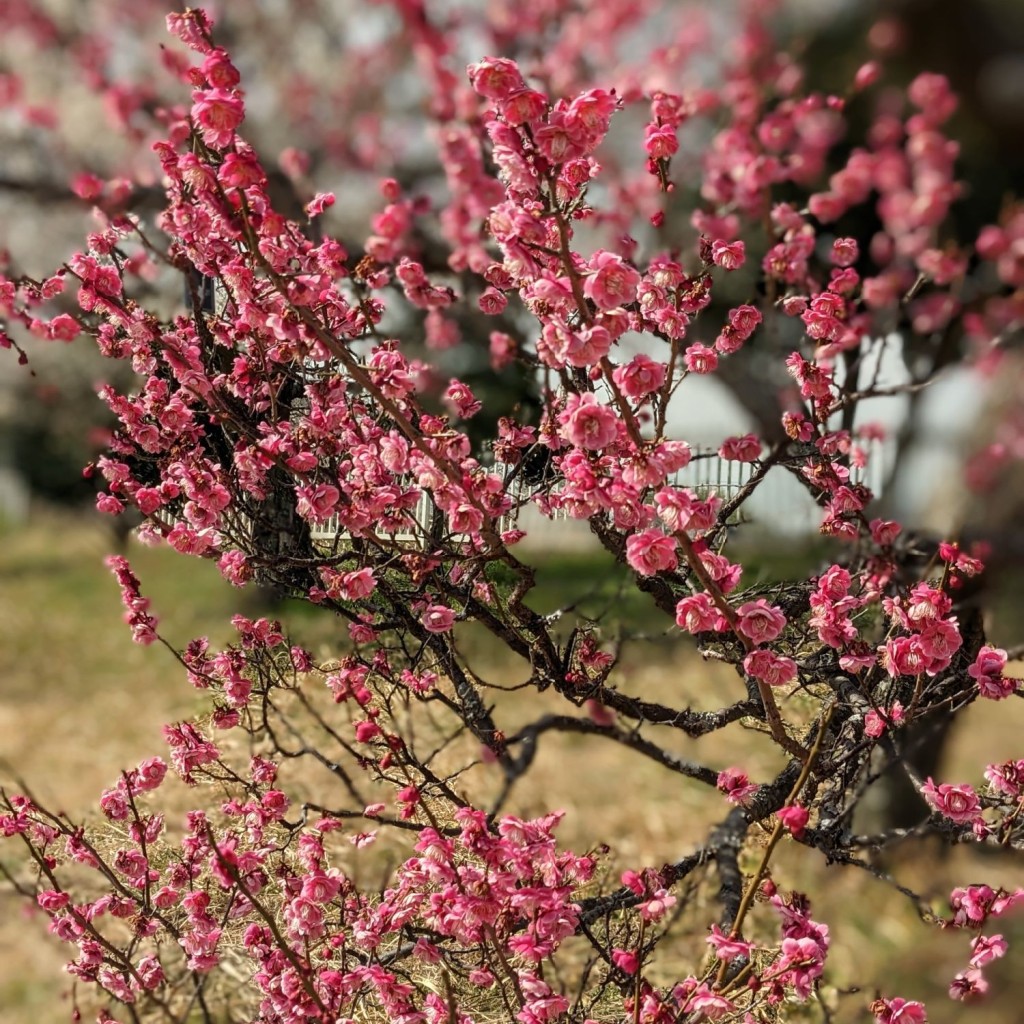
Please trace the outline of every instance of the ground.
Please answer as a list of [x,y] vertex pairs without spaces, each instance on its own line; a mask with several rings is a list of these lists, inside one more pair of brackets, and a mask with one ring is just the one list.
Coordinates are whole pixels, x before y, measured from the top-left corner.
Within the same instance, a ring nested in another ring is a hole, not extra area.
[[[0,538],[0,775],[20,774],[43,799],[74,814],[90,813],[99,792],[140,759],[164,751],[159,726],[202,710],[202,695],[190,688],[179,665],[164,647],[137,647],[122,624],[118,590],[103,561],[113,538],[102,522],[46,516],[30,528]],[[725,808],[719,795],[669,775],[654,764],[588,737],[551,738],[543,745],[532,777],[515,794],[513,810],[525,815],[566,807],[560,841],[579,850],[608,842],[618,865],[656,865],[688,853]],[[825,895],[815,902],[816,917],[831,922],[834,944],[830,965],[839,986],[876,978],[886,994],[928,999],[932,1024],[959,1021],[963,1008],[944,997],[945,986],[967,959],[968,936],[922,926],[907,901],[862,872],[825,867],[789,840],[776,861],[779,883]],[[47,935],[40,915],[26,922],[22,905],[0,889],[0,1018],[6,1024],[56,1024],[70,1019],[62,944]],[[215,643],[230,636],[229,618],[244,598],[218,578],[215,567],[132,543],[128,554],[168,638],[176,644],[208,632]],[[943,858],[928,844],[906,848],[890,868],[943,910],[942,897],[952,887],[984,880],[1020,885],[1020,863],[963,849]],[[684,693],[696,703],[737,686],[735,677],[723,667],[705,663],[678,644],[660,644],[653,663],[646,647],[628,648],[624,663],[632,684],[652,696]],[[975,781],[978,764],[1021,755],[1014,708],[988,703],[976,707],[958,726],[943,781]],[[755,774],[771,755],[754,734],[737,726],[712,742],[679,740],[679,753],[700,754],[717,768],[740,761]],[[1018,942],[1008,964],[989,973],[998,996],[970,1017],[979,1024],[1018,1020],[1011,970],[1024,954],[1024,920],[1009,927]],[[335,626],[328,620],[303,614],[295,625],[327,654]],[[840,997],[835,1021],[862,1021],[873,992]],[[514,696],[513,715],[526,721],[553,695]],[[541,600],[557,603],[566,573],[561,566],[547,578]],[[490,679],[514,683],[518,668],[491,657]],[[615,600],[610,584],[594,600]]]

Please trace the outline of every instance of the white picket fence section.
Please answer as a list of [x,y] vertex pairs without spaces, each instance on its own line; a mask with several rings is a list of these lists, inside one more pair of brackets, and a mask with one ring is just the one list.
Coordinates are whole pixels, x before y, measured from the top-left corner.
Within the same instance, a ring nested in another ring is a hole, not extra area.
[[[444,526],[446,518],[437,508],[429,491],[421,490],[415,506],[402,520],[402,525],[397,530],[385,529],[379,530],[377,535],[404,546],[424,546],[432,539],[458,544],[469,541],[468,535],[450,533]],[[515,528],[521,507],[531,500],[534,493],[532,489],[517,478],[511,482],[506,492],[514,503],[509,512],[499,518],[498,528],[499,532]],[[331,544],[348,536],[336,514],[326,519],[312,524],[310,530],[311,539],[318,544]],[[434,529],[437,523],[441,524],[440,533]]]
[[[744,520],[760,524],[777,533],[801,534],[815,532],[821,520],[821,512],[801,485],[783,467],[775,467],[766,475],[742,510]],[[513,502],[512,509],[497,523],[499,532],[519,527],[527,533],[529,545],[538,547],[575,546],[592,538],[587,520],[572,519],[564,509],[553,509],[550,514],[543,514],[533,501],[539,489],[516,476],[511,479],[506,492]],[[746,485],[758,468],[758,464],[722,459],[716,449],[696,449],[689,465],[674,475],[669,482],[674,486],[689,488],[704,496],[713,492],[726,502]],[[395,544],[420,548],[438,543],[457,544],[468,541],[468,536],[450,533],[447,528],[447,517],[438,511],[429,492],[422,490],[415,506],[405,517],[397,530],[381,529],[376,535]],[[853,482],[866,484],[878,494],[884,474],[884,455],[879,445],[870,454],[868,469],[851,473]],[[311,539],[319,545],[333,545],[347,537],[336,515],[311,526]]]

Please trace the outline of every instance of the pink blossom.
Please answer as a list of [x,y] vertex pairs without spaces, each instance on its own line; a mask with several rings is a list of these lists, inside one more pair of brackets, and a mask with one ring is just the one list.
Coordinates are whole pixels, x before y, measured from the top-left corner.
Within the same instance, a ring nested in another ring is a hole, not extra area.
[[560,432],[561,436],[571,443],[585,449],[598,450],[605,448],[615,440],[618,434],[618,421],[613,411],[600,403],[595,394],[588,392],[581,395],[570,394],[565,410],[559,414]]
[[836,266],[843,267],[848,267],[857,261],[859,254],[858,244],[855,238],[844,237],[835,239],[832,246],[831,259]]
[[481,311],[488,315],[495,316],[503,312],[508,303],[508,299],[502,291],[492,287],[489,287],[480,294],[478,301],[478,305]]
[[39,906],[46,911],[52,913],[62,909],[69,904],[70,898],[67,893],[54,890],[45,890],[38,893],[36,899]]
[[946,669],[952,660],[953,656],[962,645],[962,639],[955,619],[934,620],[927,623],[919,635],[920,649],[927,661],[925,668],[927,674],[933,676]]
[[760,457],[762,444],[755,434],[747,434],[742,436],[730,437],[723,442],[719,449],[719,454],[723,459],[750,463],[755,461]]
[[729,355],[739,351],[743,344],[743,339],[730,325],[724,327],[715,340],[715,350],[722,355]]
[[550,994],[545,996],[529,1000],[515,1017],[523,1024],[542,1024],[546,1021],[553,1020],[563,1016],[569,1008],[570,1002],[566,996],[554,994]]
[[566,116],[567,121],[577,133],[586,138],[587,149],[593,149],[607,132],[613,114],[619,106],[619,100],[614,91],[592,88],[577,95],[570,104]]
[[1000,933],[992,936],[976,936],[971,943],[972,955],[969,962],[971,967],[979,968],[1005,955],[1008,949],[1008,943]]
[[929,661],[924,651],[919,636],[900,636],[889,639],[880,650],[882,663],[891,678],[902,675],[915,676],[923,673]]
[[675,539],[653,528],[631,536],[626,541],[626,557],[630,566],[641,575],[650,576],[662,571],[670,571],[677,566],[676,545]]
[[[732,563],[724,556],[705,549],[700,554],[700,559],[711,578],[719,585],[723,593],[728,594],[736,588],[742,576],[742,566],[736,563]],[[701,510],[698,503],[694,508],[691,516],[690,525],[691,529],[709,529],[711,524],[707,517],[701,515]]]
[[925,1006],[918,1002],[905,1000],[899,997],[888,1000],[879,999],[871,1004],[871,1010],[878,1024],[927,1024],[927,1019]]
[[737,610],[738,622],[737,627],[740,633],[756,644],[773,641],[782,633],[786,625],[786,617],[779,607],[769,605],[764,598],[741,605]]
[[720,631],[728,628],[728,623],[715,605],[709,594],[702,592],[680,600],[676,607],[676,624],[693,634],[710,631]]
[[180,13],[171,12],[166,17],[166,25],[168,32],[178,38],[191,49],[201,53],[210,53],[213,49],[208,40],[213,27],[213,21],[206,12],[201,9],[187,8],[184,12]]
[[777,655],[768,649],[760,648],[747,654],[743,662],[743,666],[746,673],[753,678],[761,680],[771,686],[782,686],[794,681],[797,677],[797,665],[792,659]]
[[225,148],[230,146],[235,136],[235,131],[244,120],[244,110],[242,100],[239,94],[220,88],[213,88],[206,90],[196,90],[194,94],[193,115],[200,128],[205,142],[212,147]]
[[467,69],[472,86],[477,93],[488,98],[501,100],[507,98],[513,93],[525,87],[522,76],[515,62],[504,58],[486,57],[477,63],[469,65]]
[[717,924],[713,924],[709,935],[706,940],[720,960],[727,961],[740,957],[749,957],[754,947],[754,943],[744,941],[736,937],[724,934]]
[[974,662],[968,669],[968,673],[976,682],[982,696],[997,700],[1005,698],[1015,692],[1018,686],[1018,680],[1004,677],[1002,673],[1007,663],[1007,655],[1005,650],[986,645],[979,650]]
[[808,208],[813,216],[823,223],[830,223],[838,219],[845,211],[848,205],[841,196],[831,192],[819,192],[810,196],[808,202]]
[[675,473],[689,465],[692,458],[692,451],[690,446],[686,441],[678,440],[666,440],[657,445],[655,450],[657,457],[664,466],[666,473]]
[[708,374],[714,372],[718,365],[718,356],[715,350],[700,343],[694,343],[685,350],[684,358],[687,368],[692,372],[699,374]]
[[180,776],[188,783],[194,782],[194,774],[197,769],[218,760],[220,754],[215,744],[205,738],[196,726],[189,722],[181,722],[177,724],[165,725],[162,730],[164,738],[170,748],[172,764]]
[[537,129],[534,135],[536,146],[547,161],[553,165],[560,165],[577,159],[585,153],[584,145],[585,139],[573,130],[573,126],[567,123],[564,112],[557,109],[552,111],[546,123]]
[[348,624],[348,632],[353,642],[358,644],[371,643],[375,641],[377,634],[373,628],[365,623],[359,623],[357,622]]
[[420,621],[429,632],[436,633],[448,632],[453,626],[456,618],[456,613],[446,606],[434,604],[424,609],[420,616]]
[[[592,324],[575,331],[557,331],[559,340],[553,348],[560,359],[574,366],[587,367],[597,364],[608,354],[612,343],[611,336],[606,328],[600,324]],[[545,337],[551,337],[545,327]]]
[[103,179],[93,174],[86,172],[79,172],[72,177],[70,184],[72,192],[80,198],[88,202],[94,202],[101,197],[105,184]]
[[862,651],[856,649],[840,656],[840,666],[846,671],[854,673],[859,673],[874,666],[878,659],[874,653],[866,650]]
[[901,702],[897,701],[884,713],[872,708],[865,716],[865,735],[872,738],[877,738],[883,734],[889,725],[898,725],[903,721],[904,710]]
[[929,124],[939,125],[952,115],[958,104],[956,97],[952,91],[948,80],[944,75],[926,72],[918,75],[909,85],[907,94],[911,101],[925,113]]
[[718,774],[716,788],[725,795],[730,803],[745,805],[760,787],[750,781],[748,775],[740,769],[735,767],[728,767]]
[[679,144],[675,129],[668,125],[651,122],[646,125],[644,135],[644,148],[650,158],[656,160],[669,158],[677,152]]
[[613,380],[625,396],[633,400],[638,400],[647,396],[661,388],[666,376],[666,364],[656,361],[641,353],[636,356],[627,364],[619,366],[613,371]]
[[930,776],[923,786],[921,792],[930,807],[942,815],[957,823],[971,823],[980,816],[980,806],[978,796],[971,786],[964,784],[957,785],[945,784],[935,785]]
[[964,1001],[970,997],[981,996],[987,992],[989,986],[980,969],[973,967],[956,975],[949,988],[949,997],[959,1001]]
[[373,570],[369,568],[364,568],[348,572],[342,575],[340,580],[339,595],[342,599],[352,601],[360,600],[372,593],[376,586],[376,581]]
[[334,193],[318,193],[306,206],[306,213],[311,218],[316,217],[335,204],[336,199]]
[[223,577],[234,586],[243,586],[253,575],[244,552],[232,550],[224,553],[218,561],[218,567]]
[[818,592],[834,601],[844,597],[850,589],[852,578],[848,570],[838,565],[833,565],[818,578]]
[[621,883],[631,891],[636,896],[644,896],[647,891],[647,886],[643,875],[628,869],[621,873],[620,878]]
[[1009,676],[981,676],[978,680],[978,693],[990,700],[1002,700],[1016,693],[1020,685],[1020,680]]
[[639,959],[637,955],[634,951],[619,949],[612,949],[611,958],[615,965],[627,975],[635,975],[639,967]]
[[629,304],[635,300],[641,278],[639,273],[619,256],[605,250],[600,250],[591,258],[589,266],[590,272],[584,282],[584,293],[600,310],[607,310]]
[[478,987],[489,988],[495,984],[496,979],[490,968],[485,965],[472,970],[468,976],[470,983]]
[[535,124],[543,117],[548,107],[548,99],[542,92],[528,88],[521,88],[502,98],[501,112],[506,121],[511,125]]
[[339,489],[331,484],[322,483],[314,486],[301,487],[296,489],[297,509],[300,515],[313,520],[322,521],[328,518],[334,511],[341,497]]
[[865,63],[858,68],[854,78],[854,87],[858,92],[868,88],[876,83],[882,75],[882,67],[878,61],[872,60]]
[[139,792],[155,790],[162,784],[167,771],[167,766],[161,757],[151,757],[140,762],[132,775],[132,785]]
[[987,885],[976,885],[952,890],[950,897],[951,908],[954,912],[953,925],[957,927],[968,927],[973,928],[983,924],[992,910],[997,893]]
[[712,990],[706,983],[702,983],[693,991],[686,1004],[688,1011],[696,1015],[696,1019],[713,1021],[718,1020],[733,1012],[736,1008],[735,1004],[725,997]]
[[795,838],[799,839],[803,835],[809,816],[808,809],[798,804],[785,806],[777,812],[779,819],[783,825]]
[[885,521],[877,518],[870,521],[870,527],[871,533],[873,541],[881,546],[890,546],[895,540],[902,530],[902,528],[899,523],[892,521]]
[[494,331],[489,336],[489,349],[492,367],[498,372],[511,364],[515,356],[516,348],[516,341],[510,336],[502,332]]
[[648,900],[638,904],[637,909],[643,919],[649,922],[655,922],[661,920],[677,902],[677,898],[663,888],[659,888]]
[[660,518],[671,531],[685,530],[690,520],[693,500],[691,492],[676,488],[664,488],[655,494],[654,503]]
[[381,729],[373,720],[363,720],[354,724],[354,734],[357,742],[362,743],[366,743],[371,741],[381,735]]
[[1024,760],[1010,760],[1001,764],[991,764],[986,767],[984,775],[994,792],[1001,793],[1014,798],[1020,796],[1024,788]]
[[744,304],[729,310],[729,325],[741,341],[746,341],[762,321],[762,314],[756,307]]
[[187,931],[183,932],[179,942],[188,955],[187,965],[189,969],[198,973],[206,973],[213,969],[219,962],[219,957],[215,951],[221,935],[221,929],[207,925],[201,925]]
[[120,515],[125,509],[124,503],[111,494],[102,493],[97,496],[96,503],[97,510],[104,514],[115,515]]
[[782,954],[775,967],[775,975],[793,987],[795,993],[799,999],[807,999],[811,992],[814,981],[822,975],[827,947],[815,935],[798,935],[784,938],[781,946]]
[[81,331],[81,327],[76,319],[69,314],[63,313],[54,317],[47,326],[47,337],[52,340],[57,340],[69,342],[75,339]]
[[728,243],[722,240],[715,240],[711,247],[711,257],[714,264],[727,270],[735,270],[740,268],[745,260],[745,242],[739,241]]
[[284,919],[290,933],[297,937],[307,939],[315,939],[323,933],[324,919],[323,909],[314,901],[304,896],[298,896],[287,904],[284,910]]
[[942,542],[939,546],[940,557],[949,564],[952,569],[962,576],[973,577],[984,571],[985,565],[982,559],[974,556],[976,551],[970,555],[960,550],[959,545],[955,543]]
[[200,68],[202,74],[211,86],[223,89],[232,89],[240,83],[240,75],[225,51],[220,49],[215,49],[207,55]]
[[951,606],[951,600],[945,593],[925,583],[919,583],[912,589],[907,608],[907,618],[918,628],[923,628],[926,623],[937,619],[947,614]]

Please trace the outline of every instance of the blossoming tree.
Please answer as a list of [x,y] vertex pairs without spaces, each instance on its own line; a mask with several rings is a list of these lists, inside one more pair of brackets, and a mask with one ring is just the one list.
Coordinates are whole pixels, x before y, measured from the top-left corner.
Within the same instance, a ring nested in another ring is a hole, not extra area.
[[[637,61],[618,58],[615,41],[654,15],[635,3],[503,6],[444,25],[420,2],[393,4],[431,89],[429,114],[448,185],[442,198],[414,195],[386,176],[370,234],[355,251],[329,229],[346,188],[309,195],[301,212],[283,213],[262,157],[247,141],[243,79],[204,11],[170,13],[164,61],[181,99],[134,98],[159,130],[149,184],[77,176],[74,189],[98,206],[87,244],[46,277],[8,271],[0,281],[5,347],[89,337],[106,357],[132,364],[138,387],[100,392],[121,425],[98,465],[101,511],[141,513],[143,540],[215,562],[236,587],[261,580],[336,617],[345,642],[329,660],[293,642],[276,622],[235,617],[236,640],[220,650],[203,637],[177,652],[186,680],[210,697],[207,716],[166,726],[170,769],[192,788],[180,821],[160,811],[169,765],[157,755],[126,771],[100,797],[101,820],[78,824],[21,791],[3,791],[0,831],[30,862],[8,879],[41,907],[70,951],[69,974],[98,993],[101,1020],[328,1022],[778,1021],[816,999],[827,968],[830,930],[772,869],[779,846],[791,842],[894,885],[869,859],[909,830],[859,835],[853,814],[883,772],[905,773],[924,801],[914,833],[1020,851],[1024,760],[979,766],[975,780],[944,782],[915,773],[907,739],[978,701],[1017,696],[1006,653],[987,642],[982,616],[960,599],[989,556],[947,539],[916,561],[902,524],[878,518],[857,472],[869,455],[857,407],[892,389],[860,370],[907,320],[920,346],[958,324],[967,356],[991,369],[1020,321],[1024,216],[1013,205],[968,248],[949,245],[942,225],[961,188],[945,124],[957,103],[941,76],[921,74],[899,100],[883,91],[867,138],[841,149],[848,104],[871,107],[884,67],[866,63],[844,97],[805,91],[798,65],[775,50],[762,2],[740,3],[720,81],[699,85],[687,67],[701,41],[692,29]],[[553,732],[618,746],[677,778],[681,810],[694,787],[719,793],[721,815],[702,842],[665,864],[637,864],[610,880],[598,851],[568,852],[555,845],[558,810],[531,822],[506,813],[510,792],[528,785],[538,746]],[[524,507],[583,521],[663,616],[660,628],[735,671],[733,691],[706,693],[702,708],[640,696],[620,667],[620,638],[572,610],[539,615],[518,515]],[[696,376],[712,374],[746,350],[786,367],[778,434],[726,438],[719,457],[752,466],[748,481],[726,500],[678,482],[694,452],[670,419]],[[760,587],[732,557],[729,525],[771,472],[793,474],[821,508],[821,533],[837,540],[835,559],[808,578]],[[965,930],[964,969],[949,982],[955,1000],[985,992],[985,966],[1008,952],[998,924],[1024,892],[971,883],[925,919]],[[485,448],[467,433],[484,406],[469,382],[437,370],[461,350],[522,369],[540,402],[499,418]],[[678,756],[672,740],[707,738],[740,721],[771,739],[781,768],[754,780],[740,750],[729,767]],[[556,696],[562,707],[514,727],[472,652],[481,635],[511,661],[522,687]],[[160,625],[127,558],[110,559],[136,641],[160,641]],[[405,859],[375,888],[358,867],[382,829],[407,837]],[[857,1004],[883,1022],[926,1020],[923,1005],[883,990]],[[872,236],[854,237],[842,225],[865,209],[877,220]],[[133,187],[160,192],[156,216],[132,208]],[[46,17],[28,3],[13,14],[45,36]],[[486,798],[462,780],[472,764],[491,779]],[[715,899],[696,914],[685,897],[709,882]],[[684,226],[676,196],[700,181]],[[466,73],[455,65],[465,45],[478,50]],[[176,313],[153,293],[187,297]]]

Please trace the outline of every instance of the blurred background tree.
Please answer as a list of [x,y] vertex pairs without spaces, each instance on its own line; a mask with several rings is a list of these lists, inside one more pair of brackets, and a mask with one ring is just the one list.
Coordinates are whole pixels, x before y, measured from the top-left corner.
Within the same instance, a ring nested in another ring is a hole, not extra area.
[[[492,37],[500,43],[502,22],[515,23],[512,4],[407,3],[370,5],[314,0],[286,3],[263,0],[218,11],[218,33],[236,56],[249,85],[249,130],[260,153],[278,156],[273,185],[280,207],[293,216],[319,188],[332,188],[346,194],[331,231],[356,240],[384,205],[377,187],[383,170],[397,181],[402,204],[442,203],[460,186],[445,173],[425,135],[423,112],[431,94],[425,83],[443,76],[461,57],[458,40],[472,47],[474,29],[489,19]],[[151,214],[160,194],[155,186],[121,194],[116,176],[152,163],[147,147],[167,106],[178,99],[172,77],[146,64],[159,14],[175,6],[160,1],[52,2],[2,5],[7,30],[0,46],[0,134],[0,246],[16,242],[22,271],[33,271],[30,234],[52,253],[55,241],[69,251],[91,203]],[[871,2],[778,2],[773,27],[808,68],[809,86],[842,95],[865,59],[880,57],[895,95],[923,67],[948,75],[962,100],[951,133],[962,141],[958,168],[973,185],[955,206],[948,225],[948,242],[971,246],[981,227],[998,219],[1006,195],[1024,181],[1024,8],[1020,0],[875,0]],[[15,390],[3,425],[14,462],[39,497],[77,503],[88,493],[74,464],[90,447],[91,426],[103,428],[101,405],[90,400],[94,371],[76,357],[49,359],[33,354],[40,375],[34,382],[1,384]],[[432,386],[439,395],[450,374],[468,382],[484,402],[485,415],[469,426],[486,434],[495,419],[517,405],[537,408],[538,378],[518,365],[495,366],[488,339],[494,330],[522,342],[523,312],[511,306],[501,317],[418,315],[386,325],[391,333],[442,348]],[[766,331],[721,368],[718,375],[764,437],[776,435],[787,380],[773,377],[762,347],[772,343],[772,332]],[[902,358],[911,376],[957,363],[965,357],[964,339],[955,332],[921,338],[903,329]],[[927,441],[921,393],[910,397],[889,457],[890,477]],[[450,249],[441,238],[419,234],[418,247],[428,274],[446,274],[459,293],[479,293],[479,278],[449,266]],[[670,40],[689,17],[728,37],[729,10],[648,4]],[[695,230],[670,212],[664,229],[639,243],[680,249],[694,241]],[[836,232],[868,241],[878,228],[859,208],[836,223]],[[33,58],[56,39],[69,59],[58,69]],[[876,101],[851,96],[850,113],[866,125]],[[77,184],[85,202],[70,187],[82,171],[97,176],[97,195]],[[55,125],[44,106],[56,94],[66,115]],[[785,317],[773,344],[788,346],[794,323]],[[693,208],[685,177],[679,175],[679,210]],[[54,415],[39,414],[38,387]],[[837,167],[847,154],[841,141],[832,155]],[[364,255],[354,242],[349,251],[353,265]],[[453,133],[446,146],[461,146],[466,140]],[[413,215],[408,230],[421,232]]]

